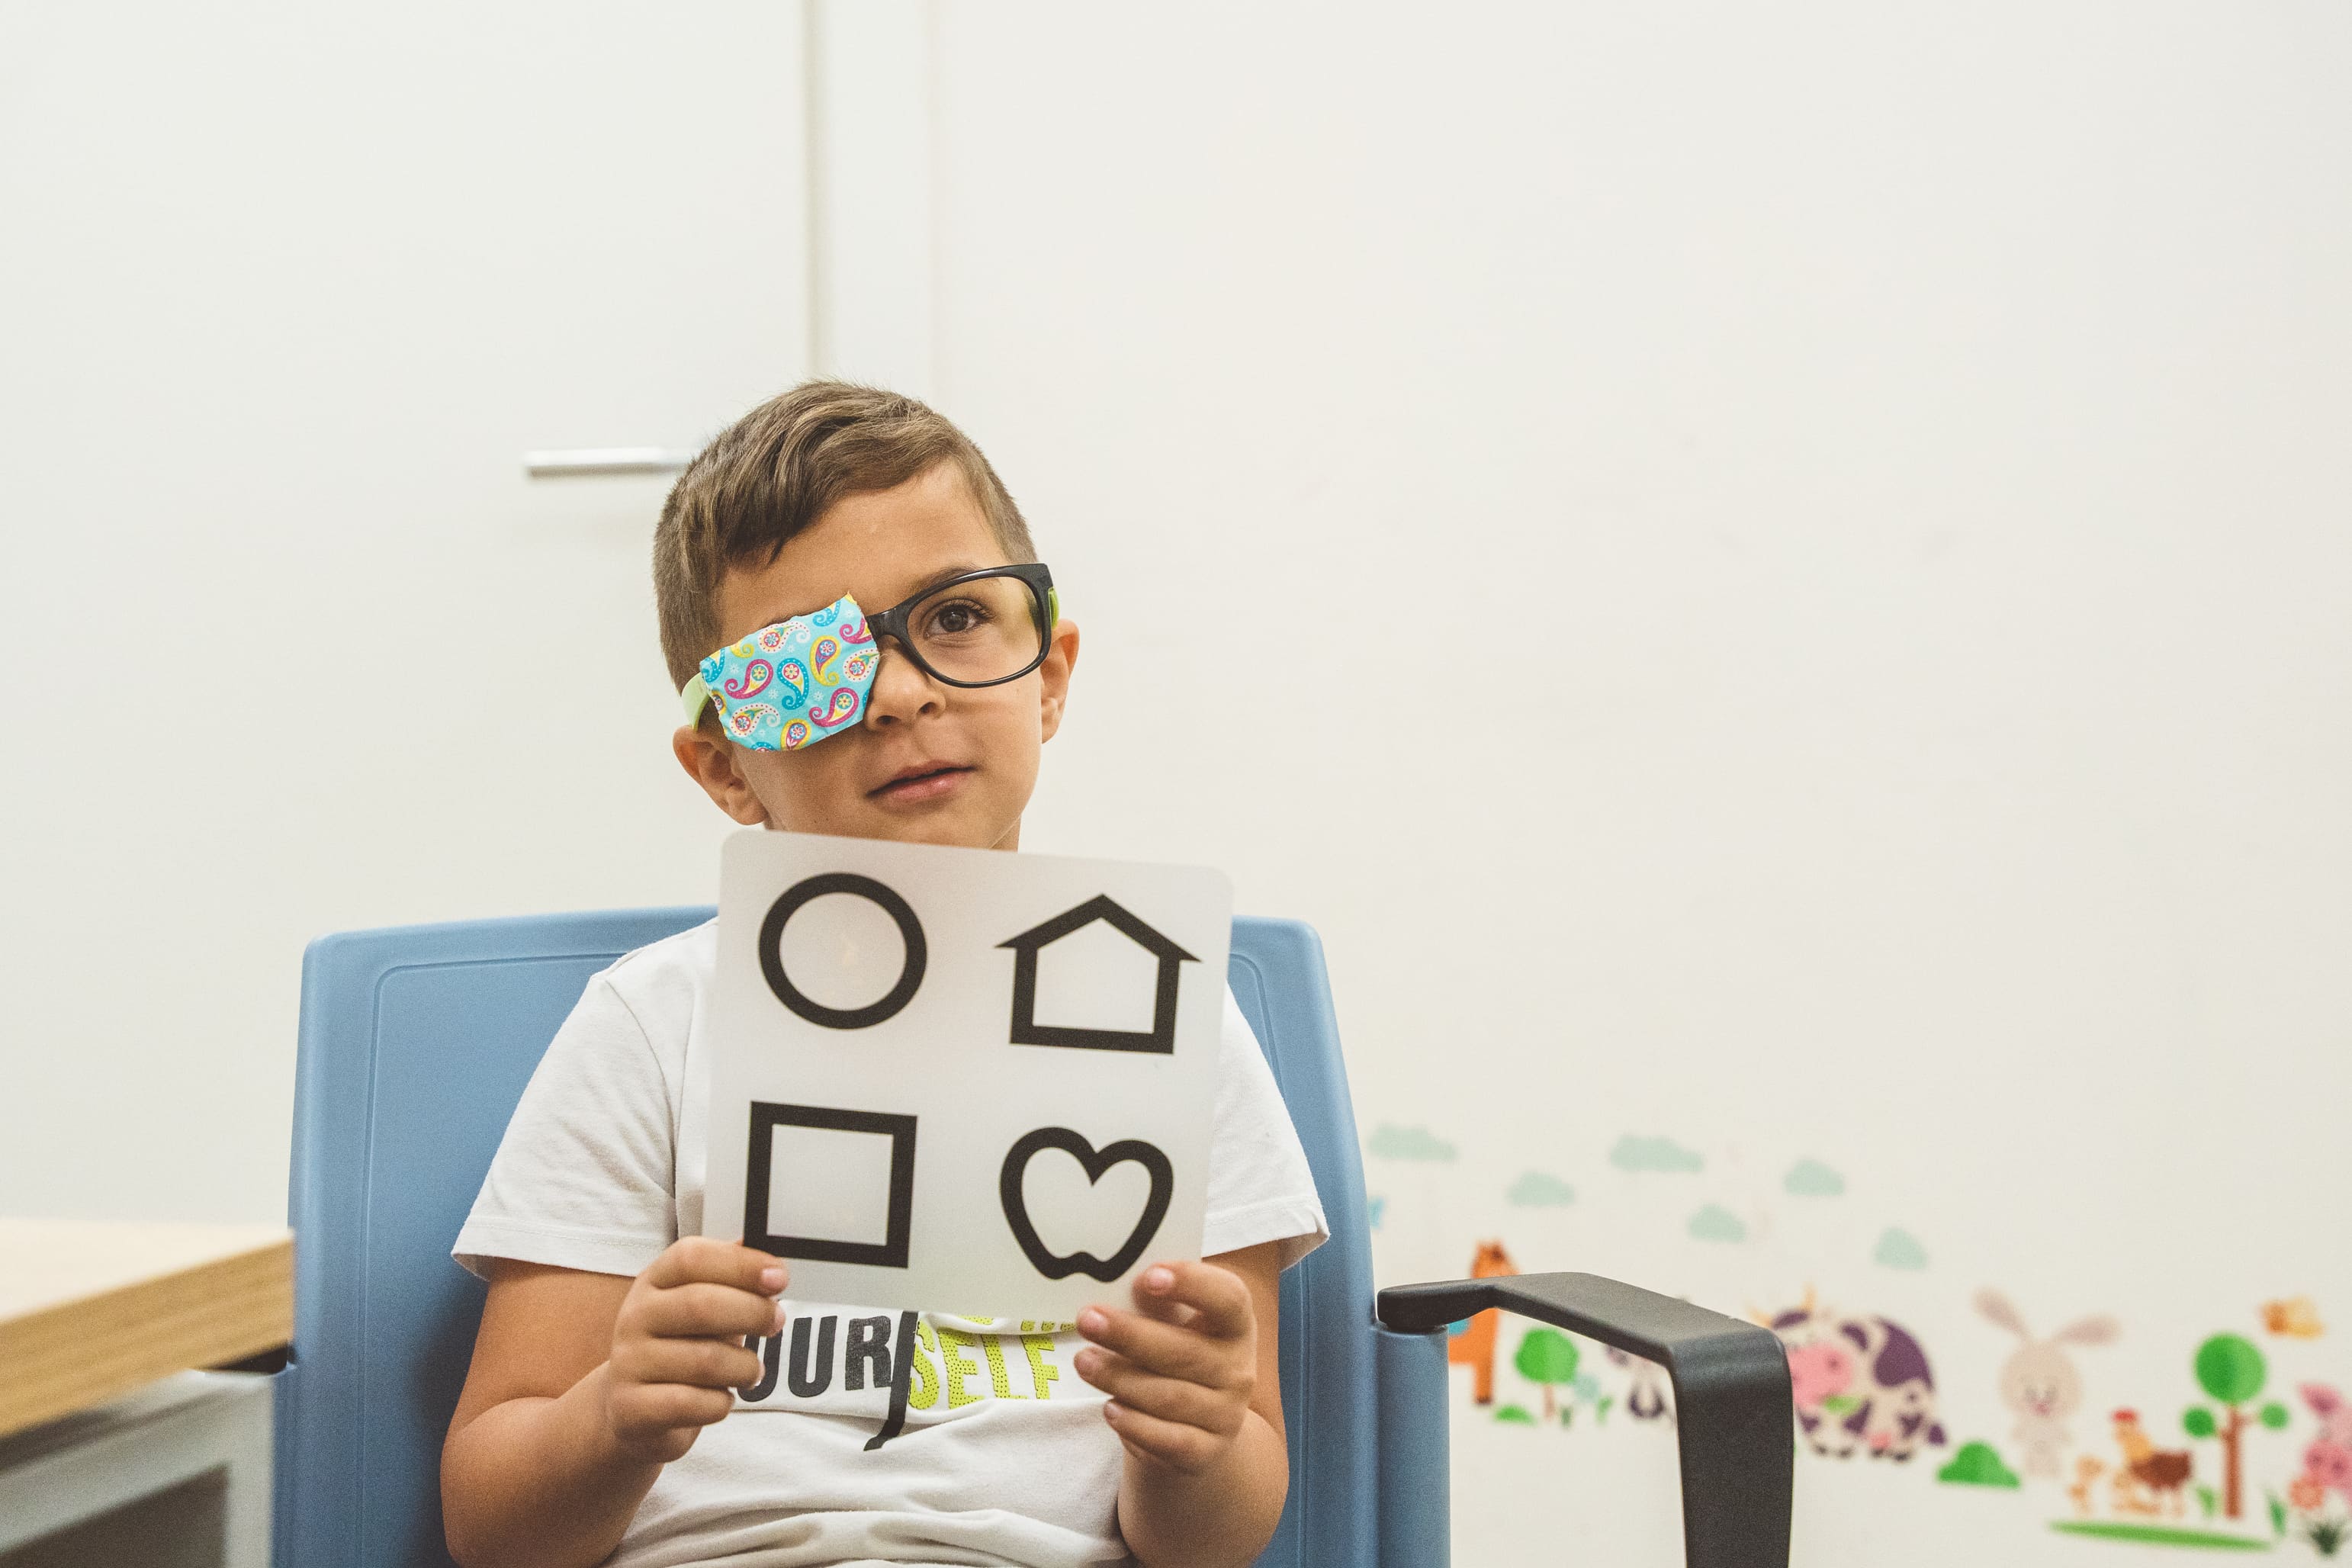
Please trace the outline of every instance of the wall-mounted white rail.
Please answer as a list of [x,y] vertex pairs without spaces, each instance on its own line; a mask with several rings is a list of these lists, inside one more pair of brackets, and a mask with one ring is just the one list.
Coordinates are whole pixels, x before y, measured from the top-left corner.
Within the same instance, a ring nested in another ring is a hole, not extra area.
[[533,479],[640,474],[664,474],[682,471],[696,455],[695,451],[650,447],[527,451],[523,456],[526,474]]

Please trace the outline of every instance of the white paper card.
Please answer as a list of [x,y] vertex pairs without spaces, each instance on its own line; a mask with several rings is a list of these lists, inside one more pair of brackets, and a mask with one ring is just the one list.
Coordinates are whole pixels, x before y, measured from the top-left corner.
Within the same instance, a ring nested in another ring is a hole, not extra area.
[[745,1241],[792,1260],[792,1294],[803,1300],[1065,1321],[1087,1302],[1123,1298],[1123,1283],[1153,1260],[1200,1257],[1232,907],[1230,882],[1213,869],[1046,857],[750,830],[730,837],[722,852],[719,967],[706,1040],[709,1089],[705,1235]]

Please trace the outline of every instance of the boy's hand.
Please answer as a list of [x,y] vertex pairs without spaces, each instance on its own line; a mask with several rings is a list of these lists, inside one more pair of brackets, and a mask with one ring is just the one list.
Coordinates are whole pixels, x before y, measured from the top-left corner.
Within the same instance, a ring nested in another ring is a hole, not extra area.
[[620,1306],[605,1365],[604,1424],[619,1447],[639,1457],[666,1463],[687,1453],[702,1427],[719,1421],[732,1409],[735,1389],[760,1381],[761,1359],[740,1342],[747,1337],[780,1333],[785,1318],[778,1297],[789,1282],[786,1266],[763,1252],[707,1237],[688,1237],[674,1242],[633,1284]]
[[1249,1414],[1257,1375],[1256,1316],[1249,1289],[1235,1273],[1204,1261],[1155,1264],[1134,1286],[1135,1311],[1091,1306],[1080,1313],[1076,1326],[1091,1342],[1072,1359],[1078,1374],[1112,1396],[1104,1413],[1130,1454],[1190,1474],[1213,1467],[1234,1443]]

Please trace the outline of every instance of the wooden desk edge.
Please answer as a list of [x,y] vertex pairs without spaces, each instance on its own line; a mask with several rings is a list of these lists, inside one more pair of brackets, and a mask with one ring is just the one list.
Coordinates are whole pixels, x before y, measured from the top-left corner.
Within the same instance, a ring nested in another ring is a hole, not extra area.
[[0,1323],[0,1436],[100,1404],[172,1373],[241,1360],[290,1342],[293,1330],[293,1239],[281,1235],[257,1247],[227,1253],[184,1268],[60,1303]]

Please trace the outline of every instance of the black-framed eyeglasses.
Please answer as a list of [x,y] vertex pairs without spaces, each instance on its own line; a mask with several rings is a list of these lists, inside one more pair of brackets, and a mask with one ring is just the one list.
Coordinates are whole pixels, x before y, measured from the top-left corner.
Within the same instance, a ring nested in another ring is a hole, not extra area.
[[1040,562],[991,568],[964,574],[923,590],[891,608],[868,615],[866,626],[877,641],[887,637],[919,668],[942,684],[971,689],[1016,680],[1040,667],[1050,648],[1052,630],[1058,618],[1058,601],[1049,568]]
[[891,608],[868,616],[849,595],[811,616],[786,618],[707,657],[679,691],[688,723],[698,723],[707,706],[717,705],[722,728],[739,743],[752,750],[794,751],[851,728],[863,712],[886,637],[930,679],[958,688],[984,688],[1020,679],[1043,664],[1058,616],[1058,601],[1047,566],[1034,563],[976,570],[934,584]]

